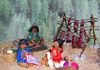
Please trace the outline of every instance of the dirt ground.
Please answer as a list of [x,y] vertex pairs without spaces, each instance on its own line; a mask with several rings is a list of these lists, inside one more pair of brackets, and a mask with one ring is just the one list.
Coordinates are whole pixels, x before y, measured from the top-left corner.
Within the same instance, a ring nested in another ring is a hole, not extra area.
[[[10,47],[8,46],[13,47],[12,43],[2,43],[4,44],[0,44],[0,70],[54,70],[56,69],[51,69],[51,68],[44,65],[38,66],[34,66],[29,68],[25,68],[18,66],[16,61],[14,62],[7,63],[4,58],[3,55],[4,57],[3,51],[4,47]],[[98,59],[96,51],[96,49],[87,47],[83,54],[84,56],[85,54],[85,59],[83,60],[79,60],[75,61],[79,64],[79,70],[100,70],[100,65],[95,61]],[[78,54],[83,50],[79,49],[72,49],[71,47],[64,45],[64,51],[62,55],[65,56],[73,57],[74,56]],[[37,56],[41,59],[44,55],[46,51],[47,50],[43,50],[43,51],[34,52],[35,55],[39,55]],[[53,44],[48,44],[50,46]]]

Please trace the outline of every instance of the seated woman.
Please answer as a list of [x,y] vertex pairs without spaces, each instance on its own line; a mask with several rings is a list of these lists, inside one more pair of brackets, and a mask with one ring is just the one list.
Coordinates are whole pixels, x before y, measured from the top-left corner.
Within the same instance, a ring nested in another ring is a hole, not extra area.
[[51,52],[51,56],[53,60],[53,61],[58,62],[60,62],[62,60],[61,53],[55,46],[53,46],[52,45],[51,50],[50,54]]
[[55,41],[54,43],[54,47],[53,45],[48,52],[46,54],[47,62],[50,67],[53,68],[53,67],[58,68],[59,67],[61,62],[62,62],[63,59],[61,54],[62,54],[63,49],[58,47],[60,46],[59,45],[57,41]]
[[44,43],[44,39],[43,38],[39,36],[39,30],[38,26],[33,26],[29,29],[29,33],[27,38],[30,44],[32,44],[34,46],[40,45]]
[[[47,49],[47,46],[44,45],[44,39],[43,38],[39,36],[39,30],[38,26],[32,26],[29,30],[29,35],[28,33],[27,39],[29,42],[30,47],[31,45],[31,50],[33,51],[37,50],[35,51],[39,50],[42,50]],[[42,46],[42,47],[41,48],[41,46]],[[36,48],[35,49],[35,47],[36,47]],[[37,49],[37,47],[38,47],[38,48]]]
[[23,67],[28,67],[34,64],[37,65],[39,64],[39,62],[38,58],[32,56],[28,47],[28,43],[26,39],[21,39],[18,43],[19,47],[17,51],[17,55],[16,58],[19,65]]

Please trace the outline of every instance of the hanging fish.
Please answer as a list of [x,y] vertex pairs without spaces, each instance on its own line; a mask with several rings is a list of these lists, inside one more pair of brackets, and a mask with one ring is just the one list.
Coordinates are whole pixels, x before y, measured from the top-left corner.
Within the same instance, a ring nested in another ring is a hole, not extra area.
[[74,25],[74,33],[77,33],[78,31],[78,22],[79,21],[75,20]]
[[71,25],[72,18],[69,18],[68,21],[68,25]]
[[77,36],[74,34],[72,37],[72,47],[75,48],[77,47]]
[[82,47],[82,35],[80,35],[80,37],[78,39],[77,44],[78,48]]
[[80,26],[84,26],[85,22],[84,23],[84,19],[82,19],[80,25]]

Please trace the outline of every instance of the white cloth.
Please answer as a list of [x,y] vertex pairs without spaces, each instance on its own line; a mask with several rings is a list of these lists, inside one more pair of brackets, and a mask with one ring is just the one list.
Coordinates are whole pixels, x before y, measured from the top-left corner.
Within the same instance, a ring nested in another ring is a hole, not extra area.
[[36,57],[30,56],[32,55],[27,55],[27,63],[31,63],[36,64],[38,65],[39,63],[39,59]]
[[47,57],[46,55],[48,61],[48,65],[52,68],[53,68],[54,64],[52,59],[51,56],[50,52],[48,52],[46,53]]

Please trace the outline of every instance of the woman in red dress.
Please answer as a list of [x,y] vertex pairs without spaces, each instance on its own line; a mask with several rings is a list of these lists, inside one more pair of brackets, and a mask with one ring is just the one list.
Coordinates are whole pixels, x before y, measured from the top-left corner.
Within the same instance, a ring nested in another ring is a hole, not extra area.
[[51,56],[54,62],[60,62],[62,59],[61,52],[62,54],[63,48],[59,48],[59,45],[57,41],[55,41],[54,44],[55,45],[51,47],[51,53],[50,51],[51,55]]

